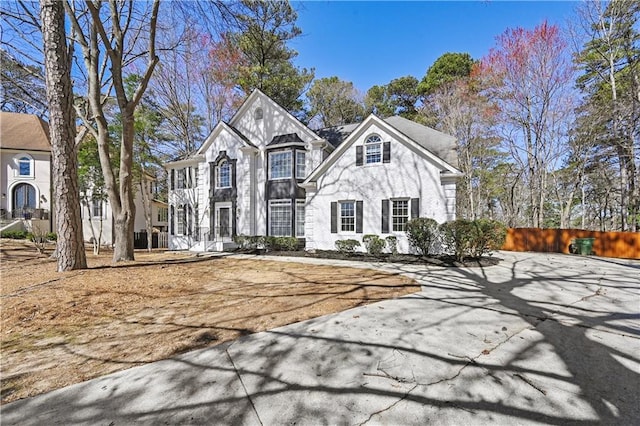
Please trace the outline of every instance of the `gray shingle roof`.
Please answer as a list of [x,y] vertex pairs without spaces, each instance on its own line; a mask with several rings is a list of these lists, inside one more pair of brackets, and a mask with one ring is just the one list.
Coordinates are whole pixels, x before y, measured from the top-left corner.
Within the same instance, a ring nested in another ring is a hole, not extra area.
[[[456,147],[456,139],[452,136],[423,125],[399,116],[393,116],[384,119],[385,122],[426,149],[454,167],[458,167],[458,159]],[[335,147],[339,145],[358,127],[360,123],[354,123],[336,127],[321,129],[315,132],[320,136],[325,139]]]
[[304,143],[304,141],[299,137],[297,133],[290,133],[292,134],[287,134],[274,136],[272,140],[266,145],[268,146],[279,145],[283,144],[296,143]]

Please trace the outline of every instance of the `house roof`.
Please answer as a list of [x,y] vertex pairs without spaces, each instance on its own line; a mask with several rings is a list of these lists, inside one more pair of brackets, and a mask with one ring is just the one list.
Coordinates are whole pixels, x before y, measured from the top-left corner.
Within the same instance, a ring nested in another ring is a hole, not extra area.
[[33,151],[42,151],[51,152],[51,146],[49,136],[49,127],[47,123],[36,115],[5,112],[0,112],[0,148]]
[[[382,120],[421,146],[437,156],[449,164],[458,167],[458,162],[456,144],[456,139],[452,136],[399,116],[393,116]],[[335,147],[339,146],[361,123],[354,123],[336,127],[321,129],[316,132],[324,138]]]
[[[315,181],[326,172],[359,136],[374,124],[384,129],[404,144],[415,149],[431,161],[439,166],[443,175],[458,177],[461,173],[455,165],[433,152],[437,149],[452,158],[455,153],[455,138],[406,119],[396,120],[384,120],[371,113],[362,123],[343,126],[335,133],[340,135],[350,130],[346,137],[342,140],[336,150],[311,173],[304,182],[303,186]],[[406,133],[412,133],[417,140],[411,137]],[[417,134],[414,132],[425,132],[427,135]],[[352,131],[350,126],[354,126]],[[449,153],[449,149],[453,154]]]
[[300,143],[304,144],[304,141],[299,137],[297,133],[292,133],[290,134],[278,135],[273,138],[267,145],[268,146],[288,144],[295,143]]

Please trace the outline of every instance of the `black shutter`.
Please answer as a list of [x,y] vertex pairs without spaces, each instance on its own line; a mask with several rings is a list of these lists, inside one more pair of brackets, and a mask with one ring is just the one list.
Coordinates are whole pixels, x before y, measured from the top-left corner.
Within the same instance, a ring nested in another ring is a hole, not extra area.
[[173,235],[175,234],[175,209],[173,205],[171,206],[170,207],[170,234]]
[[171,169],[170,180],[170,186],[171,190],[174,190],[175,188],[175,169]]
[[337,206],[338,202],[331,202],[331,233],[337,233]]
[[356,166],[362,166],[363,164],[363,147],[361,146],[356,146]]
[[363,201],[356,201],[356,224],[355,222],[356,233],[362,233],[363,231]]
[[419,205],[420,199],[418,198],[412,198],[411,201],[411,219],[414,219],[419,217]]
[[389,142],[384,142],[383,145],[383,163],[389,163],[390,161],[390,149],[391,143]]
[[389,233],[389,199],[384,199],[386,200],[382,200],[382,233]]

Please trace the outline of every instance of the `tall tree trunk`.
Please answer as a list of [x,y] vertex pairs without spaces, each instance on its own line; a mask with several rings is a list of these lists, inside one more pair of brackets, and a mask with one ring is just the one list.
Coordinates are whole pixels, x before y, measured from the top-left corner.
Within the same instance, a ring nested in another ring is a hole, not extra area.
[[54,0],[41,0],[41,21],[44,49],[47,100],[49,105],[50,135],[52,146],[52,172],[55,201],[55,217],[57,237],[57,268],[58,272],[80,269],[86,269],[87,265],[82,230],[82,223],[77,168],[77,155],[75,143],[76,132],[73,108],[73,93],[70,74],[70,62],[67,50],[64,7],[62,2]]
[[121,156],[119,175],[120,200],[121,202],[120,208],[114,215],[115,222],[114,225],[115,243],[113,261],[116,262],[127,260],[134,260],[134,241],[133,237],[135,229],[135,210],[133,184],[133,175],[132,171],[133,159],[134,121],[133,108],[123,107],[122,124],[123,128],[122,133],[120,157]]

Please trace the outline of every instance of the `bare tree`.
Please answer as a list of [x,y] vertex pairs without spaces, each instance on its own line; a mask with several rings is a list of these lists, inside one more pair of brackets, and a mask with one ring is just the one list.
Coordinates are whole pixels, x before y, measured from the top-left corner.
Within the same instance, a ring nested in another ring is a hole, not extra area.
[[544,216],[550,172],[555,169],[564,154],[572,117],[573,103],[566,100],[571,98],[570,90],[573,79],[573,70],[564,40],[561,36],[558,28],[545,22],[532,30],[526,30],[521,28],[509,29],[498,38],[498,46],[482,59],[479,74],[491,79],[488,92],[499,108],[500,132],[513,158],[521,167],[527,186],[529,198],[527,215],[530,227],[544,227]]
[[73,95],[70,70],[71,66],[67,43],[65,27],[65,17],[63,4],[55,0],[41,0],[41,20],[44,50],[47,100],[49,107],[50,136],[52,144],[52,169],[55,204],[55,216],[57,236],[57,268],[58,272],[79,269],[85,269],[87,265],[82,230],[82,224],[78,185],[75,116],[73,110]]
[[[133,2],[110,0],[107,9],[102,2],[72,3],[68,1],[64,4],[73,28],[72,38],[81,48],[87,80],[87,98],[91,116],[83,115],[83,119],[97,141],[101,166],[104,176],[106,189],[113,212],[115,239],[113,261],[134,260],[134,248],[133,239],[135,215],[133,173],[134,113],[147,87],[158,60],[156,53],[156,30],[160,1],[155,0],[150,5]],[[107,114],[104,105],[112,90],[118,107],[122,128],[118,166],[114,167],[111,160]],[[128,94],[125,77],[125,69],[142,57],[146,57],[146,63],[132,95]],[[95,128],[89,124],[95,119]],[[86,113],[78,108],[79,114]]]

